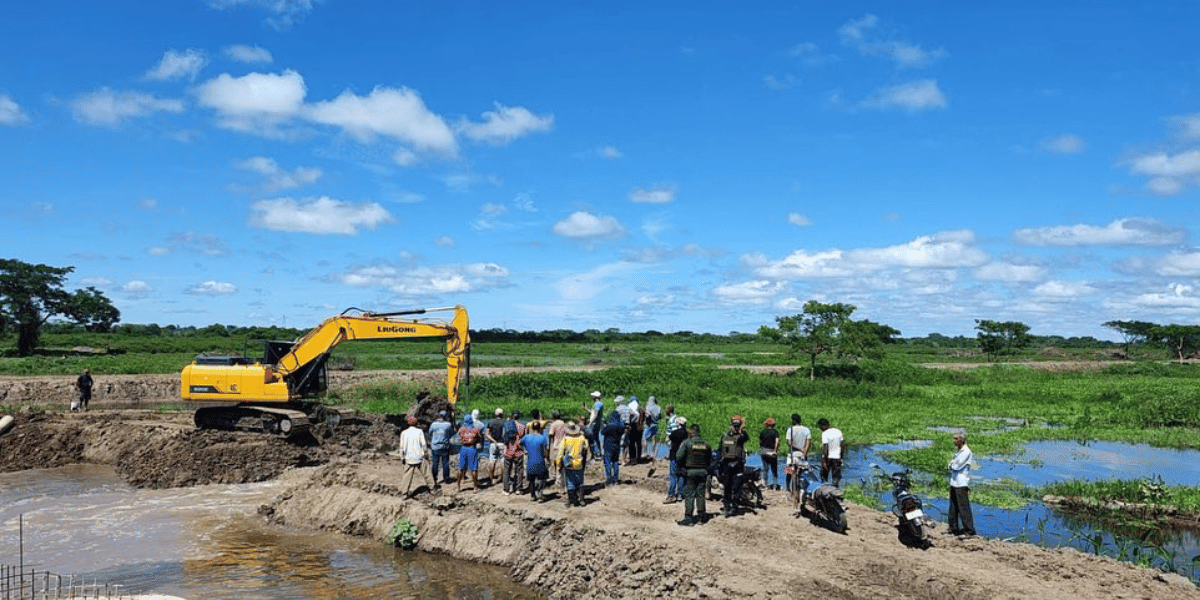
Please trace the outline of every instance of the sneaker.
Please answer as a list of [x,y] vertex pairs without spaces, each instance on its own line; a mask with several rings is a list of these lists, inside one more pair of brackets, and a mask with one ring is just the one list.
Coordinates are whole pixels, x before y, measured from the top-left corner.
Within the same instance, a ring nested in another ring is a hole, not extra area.
[[959,534],[956,536],[958,540],[966,540],[973,539],[977,537],[976,535],[964,532]]

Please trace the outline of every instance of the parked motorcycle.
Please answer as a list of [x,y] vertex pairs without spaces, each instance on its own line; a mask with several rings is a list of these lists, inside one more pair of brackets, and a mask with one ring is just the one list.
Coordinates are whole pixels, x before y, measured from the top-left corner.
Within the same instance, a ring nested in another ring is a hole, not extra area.
[[[739,477],[739,483],[740,493],[737,499],[738,506],[750,509],[765,509],[766,505],[764,501],[761,482],[762,472],[758,467],[745,466]],[[722,500],[724,492],[718,466],[714,460],[708,479],[708,489],[709,499]]]
[[845,533],[848,528],[846,513],[841,503],[844,498],[842,491],[835,486],[821,482],[817,469],[807,463],[799,463],[785,467],[785,474],[790,476],[790,488],[798,506],[798,515],[812,520],[819,519],[836,532]]
[[[892,493],[894,501],[892,512],[899,520],[899,527],[902,538],[907,538],[906,543],[913,546],[925,549],[932,545],[928,538],[928,529],[932,528],[932,522],[928,521],[924,513],[922,502],[919,497],[910,490],[911,484],[910,480],[911,470],[907,469],[890,474],[890,478],[893,488]],[[872,465],[882,473],[886,474],[879,465]]]

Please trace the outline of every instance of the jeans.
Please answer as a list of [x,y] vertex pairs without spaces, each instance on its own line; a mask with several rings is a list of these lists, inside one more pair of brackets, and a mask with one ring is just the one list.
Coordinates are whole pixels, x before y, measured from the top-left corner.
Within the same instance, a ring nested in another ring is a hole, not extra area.
[[681,465],[675,461],[671,459],[669,471],[669,484],[667,494],[669,498],[683,497],[684,480],[683,469]]
[[512,493],[519,493],[523,485],[523,481],[525,469],[524,465],[525,459],[524,455],[519,457],[505,457],[504,462],[504,470],[503,475],[504,491]]
[[603,459],[605,474],[606,475],[605,484],[610,485],[616,484],[619,480],[620,453],[619,449],[612,451],[606,449],[603,454]]
[[769,488],[774,485],[779,485],[778,462],[778,456],[774,454],[762,454],[761,457],[763,468],[763,483]]
[[442,471],[442,482],[449,482],[450,476],[450,456],[448,448],[447,450],[435,450],[431,451],[432,461],[431,468],[432,478],[435,485],[437,485],[439,464],[441,465]]

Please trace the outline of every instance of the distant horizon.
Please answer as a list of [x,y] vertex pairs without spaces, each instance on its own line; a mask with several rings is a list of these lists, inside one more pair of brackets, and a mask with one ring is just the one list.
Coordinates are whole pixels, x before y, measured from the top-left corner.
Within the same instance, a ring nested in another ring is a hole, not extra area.
[[23,3],[0,20],[0,83],[0,201],[7,226],[0,253],[26,262],[75,267],[66,287],[100,289],[131,323],[312,325],[350,305],[373,311],[464,304],[483,329],[753,332],[813,300],[854,304],[854,319],[870,319],[908,333],[974,336],[974,319],[1023,322],[1036,334],[1106,339],[1108,320],[1200,324],[1200,153],[1200,56],[1193,55],[1200,3],[1046,2],[900,4],[878,0],[853,3],[608,2],[602,8],[568,3],[358,3],[345,0],[210,0],[75,2]]

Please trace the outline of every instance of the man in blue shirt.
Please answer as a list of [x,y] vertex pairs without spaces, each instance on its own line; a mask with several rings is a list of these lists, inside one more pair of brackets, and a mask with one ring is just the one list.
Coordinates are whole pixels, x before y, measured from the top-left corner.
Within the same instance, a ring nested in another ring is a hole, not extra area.
[[533,421],[531,425],[531,432],[522,437],[520,442],[524,448],[526,455],[525,469],[529,482],[530,497],[536,501],[544,501],[544,489],[549,473],[547,460],[549,443],[548,439],[543,433],[543,425],[541,421]]
[[431,469],[434,488],[439,489],[438,469],[440,463],[442,470],[442,482],[449,483],[450,475],[450,457],[451,446],[450,441],[453,431],[453,426],[448,420],[448,413],[443,410],[438,412],[437,419],[429,425],[430,445],[432,460]]

